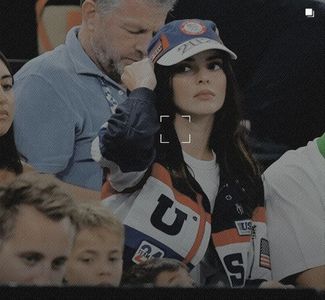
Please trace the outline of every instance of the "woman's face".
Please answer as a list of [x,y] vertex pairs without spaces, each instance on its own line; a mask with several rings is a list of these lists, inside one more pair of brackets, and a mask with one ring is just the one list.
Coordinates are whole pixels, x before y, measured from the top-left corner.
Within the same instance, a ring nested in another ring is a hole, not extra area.
[[13,120],[14,106],[13,83],[13,79],[8,69],[4,63],[0,59],[0,136],[6,134],[11,125]]
[[185,115],[200,116],[213,114],[223,106],[226,93],[226,76],[222,68],[223,61],[217,54],[216,50],[207,50],[197,54],[179,63],[175,66],[176,72],[172,80],[172,86],[174,94],[174,101],[181,113]]

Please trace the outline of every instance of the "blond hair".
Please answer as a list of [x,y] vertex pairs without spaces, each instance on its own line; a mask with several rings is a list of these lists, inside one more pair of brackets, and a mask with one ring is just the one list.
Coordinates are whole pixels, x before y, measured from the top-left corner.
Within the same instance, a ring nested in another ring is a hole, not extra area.
[[74,219],[77,227],[77,231],[84,229],[92,229],[97,228],[104,227],[108,229],[119,236],[124,240],[124,227],[122,223],[117,219],[109,209],[99,204],[81,203],[78,206]]
[[4,240],[8,238],[12,232],[15,224],[15,220],[19,211],[19,207],[22,205],[27,205],[33,207],[50,219],[56,221],[60,221],[66,217],[70,218],[70,220],[74,225],[74,217],[76,209],[76,205],[71,196],[61,189],[59,180],[54,177],[55,176],[35,173],[27,173],[19,176],[7,186],[0,187],[0,240]]

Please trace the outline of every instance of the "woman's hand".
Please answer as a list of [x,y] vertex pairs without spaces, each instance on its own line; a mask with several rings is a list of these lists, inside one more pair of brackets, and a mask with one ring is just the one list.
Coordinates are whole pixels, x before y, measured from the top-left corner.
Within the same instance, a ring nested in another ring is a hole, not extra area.
[[260,284],[259,288],[273,288],[284,289],[295,288],[295,286],[291,285],[284,285],[277,281],[265,281]]
[[127,88],[127,89],[131,91],[137,88],[144,87],[154,90],[156,83],[156,77],[154,72],[153,65],[149,58],[146,58],[140,61],[135,62],[130,65],[126,66],[122,75],[121,74],[121,79]]

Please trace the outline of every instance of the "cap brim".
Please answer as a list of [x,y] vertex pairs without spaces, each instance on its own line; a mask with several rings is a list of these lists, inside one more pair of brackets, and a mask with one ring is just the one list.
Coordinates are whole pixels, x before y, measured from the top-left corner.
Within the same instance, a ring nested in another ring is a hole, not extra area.
[[160,65],[166,66],[170,66],[178,63],[194,55],[204,51],[207,50],[213,49],[220,50],[224,51],[228,53],[232,59],[237,59],[237,55],[222,44],[216,41],[211,39],[207,39],[207,41],[208,42],[193,46],[189,49],[185,51],[184,50],[184,45],[189,43],[189,41],[187,41],[181,44],[162,55],[162,57],[158,59],[157,63]]

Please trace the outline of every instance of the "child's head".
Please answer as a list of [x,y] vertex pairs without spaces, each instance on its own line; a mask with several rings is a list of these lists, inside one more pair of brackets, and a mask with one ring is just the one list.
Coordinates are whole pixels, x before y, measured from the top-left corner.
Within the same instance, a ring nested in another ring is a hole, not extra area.
[[73,285],[98,285],[119,286],[121,278],[123,266],[124,228],[120,221],[107,209],[99,205],[92,205],[83,203],[79,206],[76,218],[77,228],[78,230],[73,248],[70,256],[68,260],[67,269],[65,278],[68,284]]
[[124,280],[124,284],[130,286],[148,286],[148,285],[156,287],[194,287],[195,285],[193,279],[190,277],[187,266],[183,263],[175,259],[167,258],[154,258],[146,261],[140,264],[132,266],[131,268],[125,276]]

